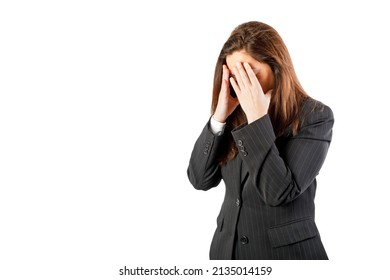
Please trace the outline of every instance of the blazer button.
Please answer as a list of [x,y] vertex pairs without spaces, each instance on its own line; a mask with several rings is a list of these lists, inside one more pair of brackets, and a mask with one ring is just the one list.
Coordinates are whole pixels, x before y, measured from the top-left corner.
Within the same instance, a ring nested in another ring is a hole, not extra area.
[[243,156],[247,156],[249,154],[245,151],[241,152],[243,153]]
[[248,237],[247,237],[244,235],[243,234],[240,238],[240,240],[241,244],[246,245],[248,242]]
[[235,204],[236,202],[236,206],[239,207],[240,205],[240,200],[241,199],[237,198]]
[[240,145],[240,147],[243,146],[243,141],[242,140],[238,140],[237,142],[239,147]]

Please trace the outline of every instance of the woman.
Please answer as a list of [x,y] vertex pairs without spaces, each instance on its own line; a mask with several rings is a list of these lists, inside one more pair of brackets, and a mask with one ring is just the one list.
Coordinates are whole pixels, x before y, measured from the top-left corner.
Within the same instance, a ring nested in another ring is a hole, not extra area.
[[226,187],[225,197],[217,221],[217,225],[210,249],[210,259],[328,259],[314,220],[315,214],[314,200],[316,189],[316,178],[325,159],[332,138],[333,114],[329,107],[309,97],[305,92],[297,79],[289,53],[279,34],[270,26],[260,22],[249,22],[240,25],[234,30],[223,47],[218,58],[215,71],[212,101],[212,115],[196,142],[189,161],[188,174],[189,180],[196,189],[207,190],[218,185],[222,178]]

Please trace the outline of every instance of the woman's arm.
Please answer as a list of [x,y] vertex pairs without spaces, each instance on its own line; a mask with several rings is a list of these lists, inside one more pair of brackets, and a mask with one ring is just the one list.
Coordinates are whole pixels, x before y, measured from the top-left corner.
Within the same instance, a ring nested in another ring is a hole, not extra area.
[[303,124],[296,135],[288,140],[283,150],[283,155],[280,154],[275,144],[276,139],[270,119],[268,114],[248,125],[238,128],[232,132],[241,157],[248,169],[250,178],[257,188],[264,202],[272,206],[276,206],[287,203],[295,199],[308,188],[318,174],[324,162],[332,137],[332,129],[334,121],[333,114],[330,108],[324,105],[319,108],[310,111],[307,115]]
[[191,155],[187,172],[188,177],[191,183],[196,189],[201,190],[207,190],[218,185],[221,180],[220,166],[217,160],[219,147],[221,142],[223,138],[223,135],[217,136],[212,133],[210,129],[210,122],[208,122],[201,133],[197,140],[195,144]]

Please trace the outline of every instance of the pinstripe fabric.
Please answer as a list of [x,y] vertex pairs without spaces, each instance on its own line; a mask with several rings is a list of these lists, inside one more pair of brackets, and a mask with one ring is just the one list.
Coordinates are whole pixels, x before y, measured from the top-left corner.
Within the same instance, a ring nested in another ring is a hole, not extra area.
[[210,259],[328,259],[315,222],[315,208],[314,201],[316,189],[316,178],[325,159],[332,138],[333,114],[330,108],[315,100],[309,98],[304,104],[301,116],[304,120],[296,136],[291,136],[288,129],[283,136],[276,138],[268,115],[250,124],[239,127],[231,132],[238,148],[240,154],[223,166],[218,165],[217,160],[220,144],[224,140],[224,136],[215,136],[211,133],[207,124],[196,142],[192,152],[187,172],[190,181],[196,189],[207,190],[218,185],[223,178],[226,188],[225,197],[217,220],[217,224],[210,250]]

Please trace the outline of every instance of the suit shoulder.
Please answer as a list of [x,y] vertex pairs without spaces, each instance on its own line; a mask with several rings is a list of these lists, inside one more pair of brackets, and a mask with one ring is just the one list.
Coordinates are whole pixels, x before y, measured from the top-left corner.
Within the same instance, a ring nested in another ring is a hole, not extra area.
[[316,100],[312,98],[308,98],[308,99],[304,101],[302,108],[301,115],[301,119],[302,123],[320,122],[323,121],[333,121],[334,117],[332,109],[328,106],[320,101]]

